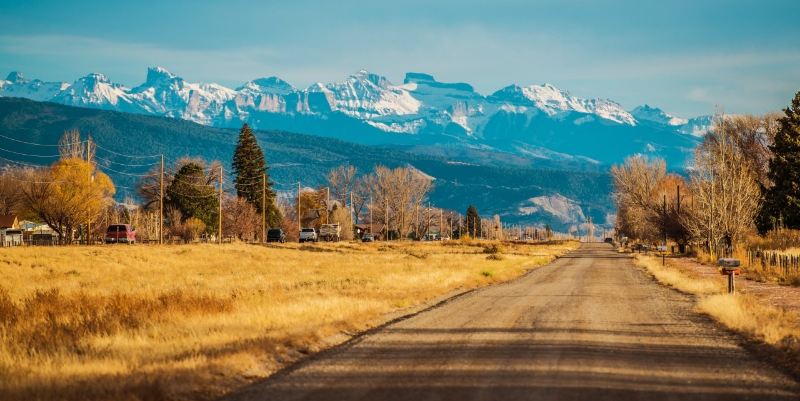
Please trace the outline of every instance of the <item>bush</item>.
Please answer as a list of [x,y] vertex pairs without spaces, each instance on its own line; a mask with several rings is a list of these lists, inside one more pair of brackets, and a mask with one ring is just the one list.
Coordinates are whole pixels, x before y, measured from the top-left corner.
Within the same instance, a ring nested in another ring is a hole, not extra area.
[[486,260],[492,260],[499,261],[507,259],[502,254],[496,253],[494,253],[487,256]]
[[503,244],[494,243],[484,247],[484,253],[491,254],[497,254],[505,252],[505,248],[501,245]]

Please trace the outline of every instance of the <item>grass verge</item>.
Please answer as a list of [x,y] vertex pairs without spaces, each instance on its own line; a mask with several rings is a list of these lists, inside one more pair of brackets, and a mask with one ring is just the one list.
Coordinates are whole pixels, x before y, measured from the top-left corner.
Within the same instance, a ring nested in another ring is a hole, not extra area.
[[[667,261],[666,266],[662,266],[662,259],[643,255],[635,255],[633,263],[644,268],[661,283],[683,292],[697,296],[696,311],[709,316],[730,329],[739,333],[750,341],[756,341],[769,345],[774,352],[782,354],[781,362],[793,371],[796,377],[800,374],[800,330],[796,323],[796,317],[782,309],[766,305],[758,298],[752,295],[744,294],[731,295],[726,293],[726,285],[722,282],[704,278],[689,268]],[[786,358],[787,353],[792,356]]]
[[507,244],[489,261],[484,249],[492,244],[475,240],[468,243],[388,243],[288,244],[265,247],[236,244],[221,245],[64,247],[3,249],[0,262],[0,400],[117,399],[209,399],[254,380],[263,378],[290,362],[319,349],[322,340],[338,333],[357,333],[384,314],[418,304],[458,288],[472,288],[513,279],[578,246],[577,242],[552,245]]

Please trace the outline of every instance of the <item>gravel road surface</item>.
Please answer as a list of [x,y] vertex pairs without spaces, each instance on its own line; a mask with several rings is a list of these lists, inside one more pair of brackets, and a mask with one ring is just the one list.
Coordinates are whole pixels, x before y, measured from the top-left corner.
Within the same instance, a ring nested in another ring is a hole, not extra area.
[[693,312],[693,298],[657,284],[627,258],[618,254],[608,244],[584,244],[581,248],[514,281],[477,290],[325,352],[225,397],[229,400],[627,400],[695,399],[710,400],[800,400],[798,383],[737,345],[737,339],[704,317]]

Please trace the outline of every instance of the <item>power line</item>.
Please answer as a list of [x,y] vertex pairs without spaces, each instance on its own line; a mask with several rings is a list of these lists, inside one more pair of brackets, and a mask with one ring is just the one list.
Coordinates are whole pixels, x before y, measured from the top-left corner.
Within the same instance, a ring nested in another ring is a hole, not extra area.
[[103,167],[104,169],[115,173],[124,175],[129,176],[139,177],[152,176],[152,174],[144,173],[146,174],[133,174],[117,171],[107,167]]
[[61,157],[61,155],[50,155],[46,156],[40,155],[32,155],[18,152],[12,151],[6,149],[0,148],[0,150],[19,155],[23,156],[32,157],[48,158],[57,157]]
[[156,162],[148,164],[127,164],[118,162],[103,158],[98,157],[94,157],[98,160],[104,161],[104,162],[123,166],[130,167],[140,167],[155,166],[159,164],[161,162]]
[[[60,145],[42,144],[28,142],[5,136],[4,135],[0,135],[0,137],[24,144],[37,146],[52,147],[57,147]],[[88,141],[86,141],[81,141],[77,143],[84,143]]]
[[93,140],[93,143],[96,148],[103,149],[103,150],[120,156],[131,158],[152,158],[161,157],[161,155],[141,155],[141,156],[122,154],[124,153],[119,153],[103,147],[99,145],[95,142]]

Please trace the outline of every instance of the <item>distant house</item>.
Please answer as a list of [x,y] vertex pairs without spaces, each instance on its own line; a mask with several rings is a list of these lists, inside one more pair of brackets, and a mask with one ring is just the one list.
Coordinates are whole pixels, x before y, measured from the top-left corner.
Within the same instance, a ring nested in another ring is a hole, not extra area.
[[354,225],[359,238],[363,233],[371,233],[375,234],[376,238],[380,240],[384,237],[386,228],[384,224],[374,224],[358,224]]
[[20,228],[18,219],[16,215],[0,215],[0,233],[2,237],[2,246],[18,246],[22,244],[23,236],[22,230]]
[[13,229],[19,229],[20,227],[17,215],[0,215],[0,230]]

